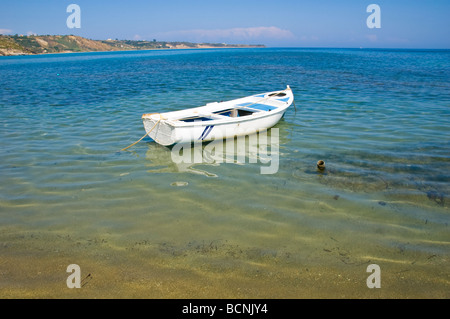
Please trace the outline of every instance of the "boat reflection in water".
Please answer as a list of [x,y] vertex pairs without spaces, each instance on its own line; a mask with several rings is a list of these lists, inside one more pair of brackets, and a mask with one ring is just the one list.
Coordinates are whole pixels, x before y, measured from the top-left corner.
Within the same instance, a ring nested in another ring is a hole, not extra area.
[[198,166],[218,166],[222,163],[243,165],[247,164],[258,165],[261,174],[274,174],[278,171],[279,165],[279,128],[272,128],[258,133],[227,139],[221,139],[206,143],[175,144],[171,147],[162,146],[156,143],[149,144],[149,148],[146,154],[146,158],[151,161],[151,172],[187,172],[201,174],[210,177],[217,177],[217,175],[198,168]]

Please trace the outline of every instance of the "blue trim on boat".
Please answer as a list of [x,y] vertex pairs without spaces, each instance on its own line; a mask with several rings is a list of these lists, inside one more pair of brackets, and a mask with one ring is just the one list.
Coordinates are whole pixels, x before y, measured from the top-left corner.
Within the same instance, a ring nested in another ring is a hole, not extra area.
[[264,104],[256,104],[247,102],[247,103],[238,104],[238,106],[242,107],[246,107],[248,106],[249,108],[256,109],[264,111],[270,111],[276,109],[277,107]]
[[205,121],[209,121],[213,120],[212,118],[204,117],[194,117],[192,118],[184,119],[180,119],[180,121],[187,122],[194,122]]
[[211,131],[213,129],[214,125],[210,125],[206,126],[200,137],[199,136],[198,140],[204,140],[208,135]]
[[287,102],[289,99],[289,97],[285,98],[279,99],[276,99],[280,101]]

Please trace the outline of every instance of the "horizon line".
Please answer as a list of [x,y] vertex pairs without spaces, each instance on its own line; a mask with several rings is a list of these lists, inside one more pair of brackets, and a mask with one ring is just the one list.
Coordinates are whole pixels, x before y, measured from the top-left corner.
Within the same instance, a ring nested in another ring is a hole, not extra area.
[[[152,40],[138,39],[140,40],[132,39],[120,39],[116,38],[114,39],[110,38],[106,39],[95,39],[73,34],[33,34],[27,35],[15,33],[16,34],[6,34],[0,33],[0,36],[16,37],[14,36],[23,37],[57,36],[73,36],[88,39],[94,41],[121,41],[144,42],[157,42],[174,43],[181,42],[195,44],[220,44],[234,46],[232,45],[253,46],[255,50],[259,45],[259,49],[269,48],[298,49],[350,49],[373,50],[444,50],[450,50],[450,47],[446,48],[428,47],[373,47],[351,46],[330,46],[326,45],[320,46],[299,46],[295,45],[279,46],[273,46],[262,43],[257,44],[241,43],[226,43],[218,41],[219,42],[194,42],[183,40],[170,41],[164,40],[158,40],[154,39]],[[158,49],[129,50],[118,50],[115,52],[126,51],[165,50],[180,50],[182,49],[164,48]],[[88,52],[101,52],[99,51],[85,51]],[[216,49],[228,49],[224,47]],[[198,50],[202,48],[194,48]],[[57,52],[52,54],[58,54]]]

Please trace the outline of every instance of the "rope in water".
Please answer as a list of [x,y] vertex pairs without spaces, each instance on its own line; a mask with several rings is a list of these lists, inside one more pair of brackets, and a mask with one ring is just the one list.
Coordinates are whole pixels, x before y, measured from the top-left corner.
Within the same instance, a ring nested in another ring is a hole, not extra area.
[[130,145],[120,150],[121,151],[127,150],[129,148],[137,144],[138,143],[148,135],[149,135],[152,130],[158,125],[162,118],[161,114],[159,113],[152,113],[147,115],[157,114],[161,115],[160,116],[159,120],[155,123],[153,127],[143,136],[138,140]]

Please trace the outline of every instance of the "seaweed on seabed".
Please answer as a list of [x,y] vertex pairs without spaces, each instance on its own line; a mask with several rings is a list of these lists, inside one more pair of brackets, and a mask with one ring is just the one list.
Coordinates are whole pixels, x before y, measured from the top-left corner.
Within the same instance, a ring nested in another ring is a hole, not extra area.
[[321,177],[318,181],[323,184],[340,189],[345,189],[350,190],[354,192],[363,192],[367,193],[380,191],[384,191],[390,187],[389,183],[383,178],[377,175],[369,173],[358,171],[340,170],[332,169],[326,168],[328,169],[322,170],[317,169],[315,172],[317,174]]
[[439,205],[442,206],[444,206],[445,200],[445,198],[443,194],[438,192],[434,190],[432,190],[426,192],[428,199],[429,199],[435,202]]
[[421,181],[413,181],[416,185],[418,190],[426,194],[428,199],[443,207],[445,204],[445,194],[434,185],[429,185],[431,184]]

